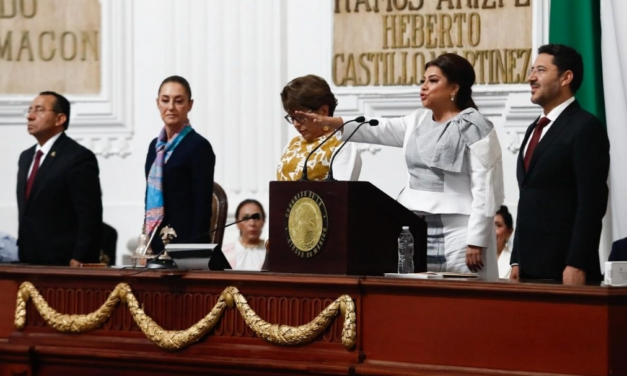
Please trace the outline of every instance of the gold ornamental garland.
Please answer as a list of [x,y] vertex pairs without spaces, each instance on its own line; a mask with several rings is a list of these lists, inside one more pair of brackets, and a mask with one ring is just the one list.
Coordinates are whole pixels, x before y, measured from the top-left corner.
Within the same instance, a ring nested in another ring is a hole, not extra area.
[[15,321],[16,329],[20,330],[24,329],[26,317],[26,304],[30,297],[42,317],[48,324],[58,331],[66,333],[82,333],[97,329],[109,318],[120,300],[120,296],[124,293],[123,290],[126,284],[120,283],[116,287],[111,293],[103,305],[96,311],[86,315],[64,315],[59,313],[50,307],[34,286],[29,282],[23,282],[18,291],[17,298]]
[[162,349],[177,350],[184,348],[198,341],[204,336],[217,324],[225,309],[236,307],[249,327],[260,337],[269,342],[280,345],[301,345],[311,342],[322,333],[340,312],[344,317],[342,336],[342,344],[349,350],[354,349],[356,336],[356,318],[354,301],[347,295],[342,295],[310,322],[297,327],[269,323],[260,318],[250,307],[242,294],[234,287],[228,287],[223,291],[214,307],[205,317],[186,330],[172,331],[165,330],[161,327],[144,312],[128,284],[120,282],[111,293],[103,305],[95,312],[85,315],[72,315],[62,314],[52,309],[30,282],[23,282],[18,291],[15,320],[15,327],[19,330],[24,329],[26,318],[26,304],[30,298],[36,308],[48,325],[63,333],[83,333],[97,329],[108,319],[119,302],[126,304],[135,322],[149,340]]

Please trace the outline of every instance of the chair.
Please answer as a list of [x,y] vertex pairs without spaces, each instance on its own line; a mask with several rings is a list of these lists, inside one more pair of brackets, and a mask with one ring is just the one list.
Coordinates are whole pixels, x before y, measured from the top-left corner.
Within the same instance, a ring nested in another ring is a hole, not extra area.
[[213,188],[212,211],[211,224],[210,229],[211,233],[212,243],[217,244],[221,246],[223,241],[225,231],[224,227],[226,223],[228,206],[228,202],[227,197],[222,187],[218,183],[214,182]]
[[100,250],[100,262],[105,263],[111,266],[116,264],[116,253],[118,234],[114,228],[107,224],[103,222],[102,227],[101,252]]

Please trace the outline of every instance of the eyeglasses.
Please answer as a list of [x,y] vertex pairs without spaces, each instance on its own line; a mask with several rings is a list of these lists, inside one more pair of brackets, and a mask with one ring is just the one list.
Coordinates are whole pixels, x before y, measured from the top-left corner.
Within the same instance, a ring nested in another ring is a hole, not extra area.
[[535,68],[530,68],[527,73],[527,76],[531,76],[534,72],[538,75],[542,75],[548,72],[548,71],[549,70],[544,67],[539,67]]
[[245,215],[241,220],[243,221],[252,220],[250,219],[255,220],[261,220],[263,219],[262,217],[256,218],[258,217],[252,218],[251,219],[252,215]]
[[[294,124],[294,121],[296,121],[300,124],[304,123],[307,119],[307,117],[303,116],[293,116],[289,114],[288,114],[283,118],[290,124]],[[310,110],[305,113],[310,113],[313,111],[311,110]]]
[[42,115],[46,112],[56,112],[52,109],[46,109],[41,107],[37,107],[35,108],[29,108],[24,111],[24,115],[29,115],[33,113],[38,116]]

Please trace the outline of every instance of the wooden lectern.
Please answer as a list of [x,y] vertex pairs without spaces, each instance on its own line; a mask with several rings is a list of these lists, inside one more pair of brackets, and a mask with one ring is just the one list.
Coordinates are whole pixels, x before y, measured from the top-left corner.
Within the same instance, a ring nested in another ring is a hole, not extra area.
[[[397,241],[403,226],[409,226],[414,239],[414,264],[416,273],[426,271],[426,243],[427,229],[425,221],[368,182],[346,181],[321,182],[317,181],[297,181],[293,182],[270,182],[270,209],[269,248],[266,265],[266,269],[271,272],[352,275],[381,275],[388,272],[397,272],[398,260]],[[302,252],[290,237],[290,220],[293,232],[295,227],[305,228],[305,238],[312,243],[307,228],[316,227],[312,222],[317,215],[311,214],[318,209],[322,217],[322,234],[313,249]],[[301,205],[304,198],[310,205]]]

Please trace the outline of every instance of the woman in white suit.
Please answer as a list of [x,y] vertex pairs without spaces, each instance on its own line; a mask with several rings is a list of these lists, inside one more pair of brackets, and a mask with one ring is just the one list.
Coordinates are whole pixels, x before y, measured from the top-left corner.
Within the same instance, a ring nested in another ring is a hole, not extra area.
[[[493,218],[503,200],[503,186],[501,148],[492,123],[479,112],[471,96],[475,75],[472,65],[464,58],[454,54],[444,54],[426,64],[420,95],[424,109],[419,109],[404,117],[388,119],[379,119],[379,127],[362,127],[350,141],[399,147],[403,147],[408,170],[407,185],[399,197],[399,202],[425,219],[428,225],[427,263],[429,271],[465,272],[478,272],[480,277],[491,279],[498,278],[495,233]],[[342,124],[342,119],[298,112],[297,116],[304,116],[321,125],[338,129]],[[343,137],[351,134],[356,125],[348,124],[343,131]]]

